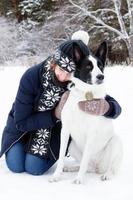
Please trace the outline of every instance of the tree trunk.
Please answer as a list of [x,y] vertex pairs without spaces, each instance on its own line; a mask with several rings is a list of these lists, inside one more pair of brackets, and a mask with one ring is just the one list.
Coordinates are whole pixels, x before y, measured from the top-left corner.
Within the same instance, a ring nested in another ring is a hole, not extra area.
[[133,66],[133,35],[130,35],[128,39],[127,38],[126,43],[129,55],[130,64]]

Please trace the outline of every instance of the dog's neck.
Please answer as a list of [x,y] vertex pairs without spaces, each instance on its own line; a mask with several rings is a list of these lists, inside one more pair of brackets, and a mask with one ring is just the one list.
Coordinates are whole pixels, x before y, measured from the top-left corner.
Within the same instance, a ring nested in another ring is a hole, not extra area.
[[94,85],[92,85],[85,83],[82,81],[74,77],[73,76],[72,81],[74,84],[74,86],[70,89],[73,94],[75,95],[82,96],[83,100],[87,99],[86,97],[88,93],[92,94],[92,98],[94,99],[98,99],[103,98],[106,96],[106,92],[104,84]]

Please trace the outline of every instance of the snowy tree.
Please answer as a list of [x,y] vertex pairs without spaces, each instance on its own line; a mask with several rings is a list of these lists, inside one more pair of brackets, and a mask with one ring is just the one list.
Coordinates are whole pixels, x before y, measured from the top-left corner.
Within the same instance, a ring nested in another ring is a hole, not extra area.
[[31,19],[35,21],[41,22],[45,21],[46,17],[50,15],[53,10],[57,8],[56,7],[57,0],[24,0],[19,3],[19,8],[21,12],[21,15]]
[[[133,0],[126,0],[127,4],[128,12],[124,15],[122,15],[121,10],[121,6],[122,0],[112,0],[114,4],[114,9],[108,8],[98,9],[94,11],[93,12],[90,8],[89,10],[87,6],[88,1],[86,0],[82,1],[82,4],[78,4],[73,1],[74,0],[70,0],[68,1],[72,4],[74,8],[78,8],[77,9],[80,14],[80,16],[85,17],[83,18],[87,17],[91,18],[94,22],[95,26],[97,25],[98,28],[101,27],[109,30],[110,31],[115,33],[120,39],[124,40],[128,50],[130,61],[130,62],[133,66]],[[107,12],[111,12],[116,15],[119,24],[119,28],[114,27],[104,21],[105,20],[101,18],[99,13],[104,13]],[[126,25],[125,21],[128,17],[129,25],[129,26]]]

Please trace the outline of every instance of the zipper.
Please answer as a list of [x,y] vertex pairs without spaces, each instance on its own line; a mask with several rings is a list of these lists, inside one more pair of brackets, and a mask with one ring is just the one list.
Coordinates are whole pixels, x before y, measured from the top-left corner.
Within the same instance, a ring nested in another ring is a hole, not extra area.
[[[9,146],[5,152],[3,152],[3,154],[7,152],[10,148],[22,138],[27,132],[25,132],[20,136],[22,137],[20,137],[16,140]],[[50,148],[50,151],[52,155],[55,160],[56,162],[57,160],[57,159],[51,148],[52,147],[48,147]]]
[[50,151],[52,155],[55,160],[56,162],[57,160],[57,159],[52,150],[50,146],[49,147]]
[[7,152],[11,147],[23,137],[27,132],[24,132],[20,137],[11,144],[3,154]]

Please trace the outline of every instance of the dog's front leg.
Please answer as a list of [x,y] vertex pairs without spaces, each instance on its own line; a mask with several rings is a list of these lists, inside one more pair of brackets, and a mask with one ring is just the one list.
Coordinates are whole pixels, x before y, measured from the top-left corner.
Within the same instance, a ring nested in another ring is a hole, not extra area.
[[93,142],[93,138],[92,141],[89,137],[89,140],[86,141],[86,144],[83,152],[83,156],[80,164],[80,168],[77,176],[74,180],[73,183],[77,184],[81,184],[85,182],[84,181],[85,173],[86,173],[88,169],[88,165],[90,158],[91,155],[94,150],[94,147],[95,149]]
[[63,170],[64,164],[64,160],[67,147],[70,134],[67,129],[69,128],[63,127],[62,126],[61,135],[61,140],[60,149],[59,158],[56,170],[55,171],[53,177],[48,181],[52,182],[56,182],[60,180],[61,174]]

